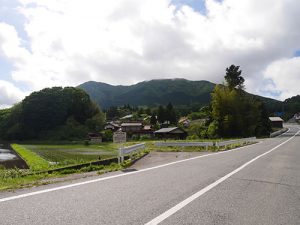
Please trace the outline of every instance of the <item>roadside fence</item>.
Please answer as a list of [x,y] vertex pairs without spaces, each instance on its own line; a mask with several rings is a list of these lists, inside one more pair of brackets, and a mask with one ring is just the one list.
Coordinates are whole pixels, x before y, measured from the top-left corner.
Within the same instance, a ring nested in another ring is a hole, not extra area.
[[142,144],[131,145],[133,146],[123,147],[119,148],[119,155],[118,160],[119,158],[118,162],[121,163],[124,161],[124,156],[130,154],[132,154],[134,152],[140,151],[144,149],[145,149],[145,143],[140,143]]
[[234,140],[222,141],[216,142],[216,147],[219,148],[225,146],[225,148],[229,145],[237,144],[241,144],[255,142],[256,138],[257,137],[249,137],[251,138],[246,138]]
[[270,138],[276,137],[288,131],[288,128],[284,128],[280,130],[272,133],[270,134]]
[[206,147],[206,149],[207,151],[209,146],[214,146],[214,142],[156,142],[155,145],[157,147]]
[[209,146],[215,146],[219,149],[221,147],[225,146],[225,148],[229,145],[237,144],[241,144],[255,142],[256,138],[257,137],[251,137],[249,138],[245,138],[241,139],[224,141],[210,142],[156,142],[155,145],[157,147],[198,147],[205,147],[207,151]]

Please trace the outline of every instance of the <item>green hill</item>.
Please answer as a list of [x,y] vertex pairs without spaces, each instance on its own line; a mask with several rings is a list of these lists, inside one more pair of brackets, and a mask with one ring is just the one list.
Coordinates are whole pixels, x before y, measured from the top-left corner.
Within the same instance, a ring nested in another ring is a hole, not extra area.
[[285,100],[283,104],[283,108],[286,113],[285,112],[284,119],[286,119],[287,120],[293,117],[295,113],[300,113],[300,95],[296,95],[298,96],[294,96]]
[[[129,104],[133,106],[150,106],[165,105],[171,102],[176,106],[206,105],[209,104],[211,97],[210,95],[216,84],[206,81],[191,81],[183,79],[163,79],[159,80],[154,80],[141,82],[134,85],[126,86],[115,86],[99,82],[89,81],[78,86],[86,91],[95,102],[105,109],[109,108],[111,106],[120,106],[125,104]],[[272,111],[279,106],[281,102],[273,99],[256,96],[266,103],[267,108],[272,108]]]

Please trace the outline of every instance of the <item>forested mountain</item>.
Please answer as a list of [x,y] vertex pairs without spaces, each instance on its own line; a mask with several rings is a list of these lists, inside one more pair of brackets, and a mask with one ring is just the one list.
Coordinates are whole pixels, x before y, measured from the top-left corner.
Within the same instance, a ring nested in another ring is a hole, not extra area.
[[[216,84],[206,81],[191,81],[183,79],[163,79],[159,80],[146,81],[130,86],[115,86],[99,82],[90,81],[80,85],[79,87],[86,91],[90,95],[91,99],[103,108],[106,109],[112,106],[119,106],[127,104],[135,106],[150,106],[167,105],[170,101],[175,106],[208,105],[211,99],[211,94]],[[257,96],[260,100],[264,102],[269,111],[273,112],[281,109],[281,102],[273,99]]]

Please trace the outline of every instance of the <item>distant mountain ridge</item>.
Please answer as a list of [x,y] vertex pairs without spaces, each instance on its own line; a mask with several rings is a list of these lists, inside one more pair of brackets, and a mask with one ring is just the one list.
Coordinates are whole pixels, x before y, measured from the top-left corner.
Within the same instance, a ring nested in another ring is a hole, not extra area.
[[[124,86],[120,85],[116,86],[100,82],[90,81],[77,86],[85,90],[90,95],[91,99],[101,106],[102,108],[106,109],[112,106],[120,106],[125,104],[129,104],[133,106],[149,106],[151,107],[161,105],[165,105],[170,102],[176,106],[181,106],[197,104],[198,105],[208,105],[211,99],[211,94],[216,84],[206,81],[192,81],[184,79],[162,79],[158,80],[153,80],[141,82],[130,86]],[[257,96],[259,98],[269,106],[277,105],[281,103],[280,101],[268,98]]]

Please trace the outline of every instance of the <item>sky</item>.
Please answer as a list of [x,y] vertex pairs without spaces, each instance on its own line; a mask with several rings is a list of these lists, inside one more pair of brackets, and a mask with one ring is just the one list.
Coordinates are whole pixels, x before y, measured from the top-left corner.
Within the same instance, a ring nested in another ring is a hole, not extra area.
[[300,0],[149,0],[40,0],[0,0],[0,108],[8,107],[20,101],[31,92],[54,86],[76,86],[84,82],[92,80],[117,85],[128,85],[146,80],[168,78],[183,78],[191,80],[206,80],[217,83],[223,83],[226,68],[232,64],[241,66],[247,92],[282,100],[300,93]]

